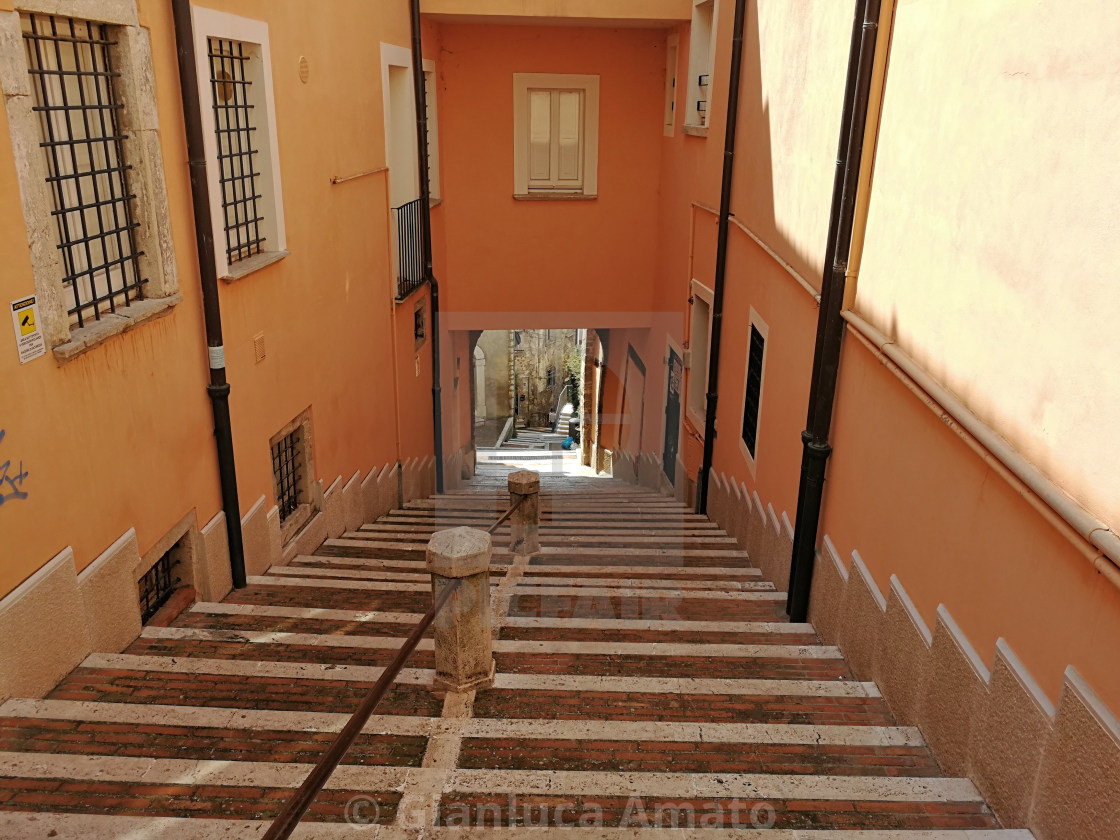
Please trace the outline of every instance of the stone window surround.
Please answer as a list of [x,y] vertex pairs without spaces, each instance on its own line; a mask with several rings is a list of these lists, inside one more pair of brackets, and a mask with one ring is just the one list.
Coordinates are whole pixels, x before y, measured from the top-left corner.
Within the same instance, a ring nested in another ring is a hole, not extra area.
[[[67,362],[93,347],[148,320],[165,315],[181,301],[162,162],[149,33],[139,25],[135,0],[17,0],[15,11],[0,13],[0,79],[8,121],[44,338],[59,363]],[[47,163],[40,149],[41,127],[35,112],[21,29],[20,13],[54,15],[110,25],[117,44],[111,48],[119,96],[124,107],[120,113],[121,130],[128,135],[125,151],[136,216],[141,225],[136,232],[137,248],[145,253],[139,259],[142,276],[147,278],[142,299],[77,329],[71,329],[61,278],[66,275],[57,242],[58,233],[52,217],[53,201],[49,188]]]
[[[211,217],[215,240],[215,265],[218,277],[228,282],[233,282],[288,256],[285,229],[268,23],[191,4],[196,65]],[[258,106],[263,112],[263,122],[255,127],[261,141],[262,213],[267,234],[266,250],[232,264],[228,263],[221,234],[226,224],[223,206],[211,80],[208,41],[212,37],[237,41],[259,47],[261,66]]]
[[[321,487],[315,479],[314,456],[312,433],[311,410],[309,406],[269,439],[269,451],[278,442],[296,430],[300,430],[300,448],[299,455],[301,470],[301,489],[304,500],[294,512],[280,525],[281,535],[281,544],[287,544],[311,519],[314,514],[322,509],[323,505]],[[275,485],[275,476],[271,468],[271,454],[270,456],[270,471]],[[274,488],[274,504],[279,502]]]

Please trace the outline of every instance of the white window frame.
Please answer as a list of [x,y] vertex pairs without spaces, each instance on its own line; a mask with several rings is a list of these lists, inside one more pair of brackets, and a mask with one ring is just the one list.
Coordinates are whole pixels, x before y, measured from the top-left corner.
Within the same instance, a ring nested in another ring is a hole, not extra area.
[[[709,121],[708,116],[713,98],[713,68],[717,41],[719,0],[694,0],[690,30],[689,60],[684,122],[686,133],[705,137]],[[711,10],[711,22],[710,31],[706,39],[698,23],[703,6],[709,6]],[[699,80],[700,75],[707,75],[706,92],[704,98],[707,104],[703,118],[697,107],[697,102],[701,98]]]
[[[428,109],[428,150],[430,199],[434,202],[442,199],[440,179],[440,164],[438,118],[438,79],[435,60],[425,58],[422,63]],[[380,46],[383,102],[383,123],[385,146],[386,165],[389,166],[391,123],[390,96],[390,66],[412,70],[412,53],[410,48],[382,42]],[[413,119],[415,119],[415,107],[413,103]],[[391,181],[393,175],[391,169],[389,175]]]
[[[703,348],[696,348],[695,343],[695,336],[692,329],[694,303],[690,304],[689,321],[689,384],[686,394],[686,415],[702,438],[706,423],[706,397],[710,372],[708,365],[713,319],[713,310],[714,292],[694,278],[690,285],[691,296],[704,301],[708,308],[708,319],[707,324],[708,340]],[[692,395],[698,349],[701,353],[705,369],[699,405],[694,405]]]
[[437,95],[438,80],[434,61],[430,59],[424,59],[422,63],[424,76],[427,111],[427,152],[429,172],[429,198],[434,202],[442,199],[440,180],[438,120]]
[[[268,23],[198,6],[191,5],[195,57],[215,254],[215,265],[218,277],[228,281],[239,279],[287,255],[280,166]],[[239,41],[259,49],[260,73],[250,90],[255,107],[264,113],[254,132],[260,142],[261,200],[265,249],[260,253],[230,264],[225,253],[225,215],[222,200],[212,86],[210,81],[209,38]]]
[[[742,396],[740,400],[741,410],[737,433],[737,438],[739,449],[753,478],[757,478],[757,454],[760,450],[761,438],[761,420],[765,393],[766,361],[770,351],[768,324],[763,320],[755,308],[751,305],[747,335],[746,360],[744,371]],[[742,426],[746,407],[745,402],[750,359],[750,327],[757,329],[764,341],[759,394],[759,402],[756,432],[756,456],[751,455],[742,436]]]
[[678,34],[674,33],[669,35],[666,41],[665,105],[664,110],[664,136],[671,137],[675,135],[676,113],[676,105],[678,97],[677,82],[679,75],[679,61],[680,55]]
[[[600,77],[595,75],[516,73],[513,75],[514,101],[513,105],[514,127],[514,194],[515,198],[545,200],[578,197],[597,198],[597,180],[599,113],[599,91]],[[530,89],[581,90],[583,94],[582,147],[583,182],[581,188],[574,190],[553,189],[549,190],[531,190],[529,182],[529,119],[528,96]]]
[[[151,79],[155,76],[148,30],[140,26],[135,3],[98,0],[69,0],[63,5],[54,0],[19,0],[16,11],[0,12],[0,79],[28,240],[33,280],[44,340],[58,362],[64,363],[146,320],[161,316],[181,301],[162,159],[157,107]],[[147,279],[141,299],[131,302],[122,314],[106,314],[80,328],[71,328],[66,292],[61,280],[66,274],[58,242],[47,163],[41,148],[42,132],[39,115],[32,110],[34,100],[22,33],[21,13],[58,16],[108,25],[118,43],[112,50],[119,101],[127,106],[120,111],[120,129],[129,136],[124,149],[131,168],[129,185],[136,198],[133,203],[134,217],[140,224],[135,233],[141,273]]]

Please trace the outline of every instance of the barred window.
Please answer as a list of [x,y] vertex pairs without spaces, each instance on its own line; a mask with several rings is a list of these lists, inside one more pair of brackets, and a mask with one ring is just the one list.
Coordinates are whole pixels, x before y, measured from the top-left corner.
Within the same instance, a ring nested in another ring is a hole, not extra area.
[[263,251],[265,239],[262,210],[264,205],[261,193],[260,148],[256,110],[250,99],[251,80],[246,67],[254,58],[251,46],[239,41],[210,37],[207,42],[217,147],[221,200],[224,216],[225,248],[227,263],[232,264]]
[[162,555],[158,561],[138,580],[139,601],[142,623],[146,624],[170,598],[180,580],[177,576],[178,563],[173,556],[176,550],[174,547]]
[[116,88],[117,72],[113,69],[111,27],[54,15],[21,15],[21,29],[26,48],[35,112],[39,119],[55,222],[64,271],[62,282],[68,292],[66,308],[72,325],[81,327],[142,297],[145,282],[137,259],[144,254],[137,246],[134,195],[130,189],[125,136],[120,127],[121,104]]
[[280,520],[282,523],[299,509],[303,500],[302,447],[301,427],[298,427],[272,444],[272,460],[275,491]]

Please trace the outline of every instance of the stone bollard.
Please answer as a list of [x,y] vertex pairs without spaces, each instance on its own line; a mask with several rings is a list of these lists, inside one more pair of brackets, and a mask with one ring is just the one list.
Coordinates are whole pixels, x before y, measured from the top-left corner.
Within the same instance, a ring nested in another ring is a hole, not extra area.
[[436,532],[429,542],[426,554],[426,567],[432,575],[433,596],[438,597],[443,588],[456,579],[460,580],[458,588],[434,620],[435,674],[433,689],[462,692],[491,686],[494,680],[495,666],[492,651],[489,569],[492,551],[491,537],[486,532],[465,526]]
[[540,552],[539,533],[539,473],[523,470],[508,474],[508,486],[511,506],[519,501],[521,502],[511,516],[511,537],[510,550],[513,554],[526,555]]

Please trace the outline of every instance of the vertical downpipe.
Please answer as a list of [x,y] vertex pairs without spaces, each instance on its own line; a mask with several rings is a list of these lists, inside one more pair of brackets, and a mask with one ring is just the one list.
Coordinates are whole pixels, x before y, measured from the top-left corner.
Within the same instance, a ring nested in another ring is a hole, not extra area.
[[838,376],[844,324],[842,313],[863,145],[866,128],[881,0],[860,0],[863,10],[862,22],[854,31],[850,50],[859,56],[854,62],[850,52],[848,85],[852,93],[845,92],[845,106],[851,106],[841,126],[843,173],[834,186],[833,205],[834,223],[830,221],[830,237],[835,232],[831,251],[826,254],[826,270],[818,319],[815,354],[807,426],[802,434],[803,453],[786,613],[794,623],[807,620],[827,461],[832,451],[829,436]]
[[226,525],[233,586],[238,589],[247,586],[229,403],[230,386],[227,382],[208,187],[194,44],[194,35],[189,0],[172,0],[178,63],[186,136],[193,209],[209,364],[210,382],[206,389],[212,405],[221,492]]
[[410,0],[412,63],[417,126],[418,162],[421,201],[420,207],[421,244],[424,267],[424,277],[429,283],[431,304],[432,378],[432,402],[434,455],[436,470],[436,493],[444,493],[444,459],[443,454],[440,349],[439,290],[433,267],[430,204],[430,176],[428,162],[428,138],[426,92],[423,65],[420,8],[420,0]]
[[718,382],[722,326],[722,315],[727,263],[731,190],[733,181],[735,145],[736,139],[746,0],[736,0],[733,28],[723,166],[713,298],[703,456],[700,473],[697,500],[697,512],[706,514],[709,479],[713,459],[718,397]]

